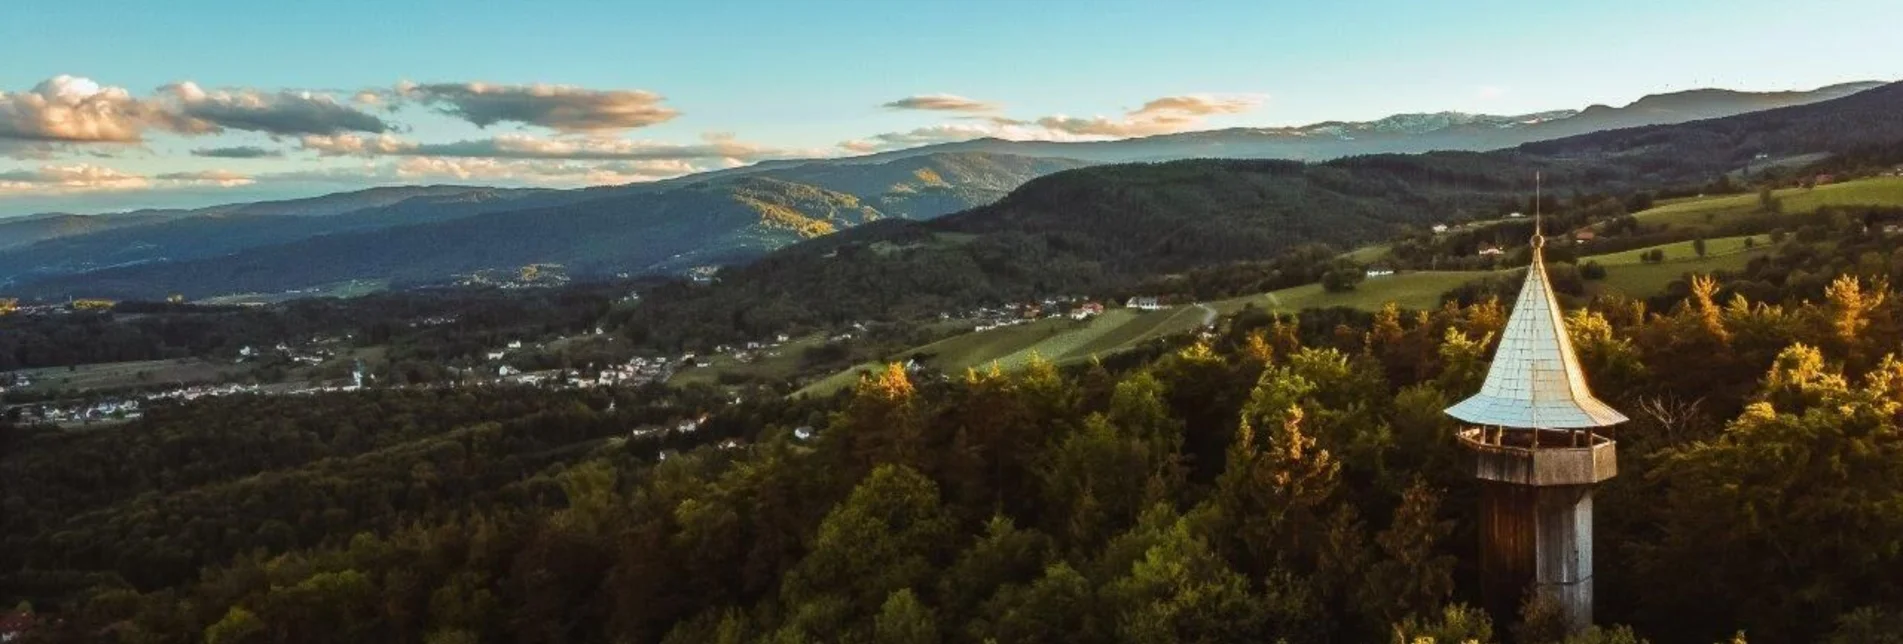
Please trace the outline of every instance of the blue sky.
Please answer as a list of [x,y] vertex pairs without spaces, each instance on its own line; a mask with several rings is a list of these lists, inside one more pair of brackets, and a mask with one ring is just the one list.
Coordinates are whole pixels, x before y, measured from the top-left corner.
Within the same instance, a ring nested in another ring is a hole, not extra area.
[[[1820,2],[1321,2],[823,1],[618,2],[112,1],[23,3],[0,23],[0,216],[51,210],[92,211],[302,195],[380,184],[444,182],[567,186],[642,180],[778,157],[845,154],[990,134],[1018,138],[1094,138],[1235,126],[1274,126],[1444,110],[1508,113],[1626,103],[1648,93],[1712,86],[1750,90],[1807,89],[1841,81],[1898,78],[1903,49],[1891,26],[1903,23],[1903,3],[1887,0]],[[884,107],[909,96],[969,98],[937,110]],[[59,101],[107,112],[75,122]],[[192,151],[238,149],[271,157],[194,156]]]

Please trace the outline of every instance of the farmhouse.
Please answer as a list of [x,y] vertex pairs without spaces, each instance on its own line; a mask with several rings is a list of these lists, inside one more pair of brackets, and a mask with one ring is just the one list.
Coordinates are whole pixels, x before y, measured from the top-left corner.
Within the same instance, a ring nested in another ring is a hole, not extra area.
[[1140,297],[1132,297],[1126,303],[1126,307],[1142,310],[1160,310],[1162,306],[1157,297],[1149,296],[1142,296]]
[[1390,276],[1396,273],[1393,269],[1383,268],[1371,268],[1366,270],[1365,275],[1366,277],[1370,278]]
[[1102,304],[1095,302],[1088,302],[1081,305],[1072,311],[1070,315],[1073,319],[1082,320],[1093,316],[1103,314],[1104,308]]

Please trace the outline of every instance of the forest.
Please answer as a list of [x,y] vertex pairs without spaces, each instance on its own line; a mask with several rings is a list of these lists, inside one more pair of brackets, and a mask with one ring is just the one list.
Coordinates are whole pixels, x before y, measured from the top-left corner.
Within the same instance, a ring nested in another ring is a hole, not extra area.
[[[1655,302],[1600,297],[1569,314],[1568,326],[1598,395],[1634,419],[1616,430],[1622,472],[1598,490],[1595,567],[1600,627],[1569,637],[1537,600],[1506,616],[1476,609],[1477,486],[1465,476],[1444,408],[1476,389],[1507,311],[1496,297],[1424,311],[1312,311],[1293,318],[1250,309],[1161,353],[1072,368],[934,375],[892,368],[831,399],[756,397],[732,406],[710,389],[595,392],[414,390],[340,394],[303,401],[244,398],[165,409],[123,429],[72,434],[10,427],[0,439],[0,479],[7,482],[3,594],[56,617],[26,641],[229,642],[1044,642],[1413,641],[1548,642],[1888,641],[1903,630],[1903,331],[1903,303],[1888,286],[1903,275],[1903,248],[1895,238],[1847,224],[1794,240],[1739,274],[1689,279]],[[630,435],[711,411],[697,432]]]

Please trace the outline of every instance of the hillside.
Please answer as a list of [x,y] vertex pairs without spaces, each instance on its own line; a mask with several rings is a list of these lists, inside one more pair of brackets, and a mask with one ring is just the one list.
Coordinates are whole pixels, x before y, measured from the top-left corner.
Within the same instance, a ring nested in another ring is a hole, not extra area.
[[[843,322],[870,317],[903,318],[978,305],[1071,293],[1103,293],[1130,286],[1141,279],[1233,262],[1268,259],[1307,242],[1350,248],[1389,238],[1402,229],[1522,209],[1534,172],[1542,172],[1553,195],[1572,192],[1623,195],[1666,186],[1703,183],[1748,163],[1758,154],[1787,156],[1854,151],[1875,144],[1903,145],[1903,84],[1894,84],[1833,101],[1705,121],[1594,134],[1488,153],[1455,152],[1359,157],[1314,164],[1279,161],[1203,160],[1089,167],[1034,180],[997,203],[925,223],[893,222],[797,246],[723,274],[720,284],[663,291],[627,321],[637,337],[685,344],[742,339],[791,325]],[[706,320],[731,321],[731,327],[707,325]]]
[[[207,295],[239,290],[279,290],[365,277],[418,281],[442,280],[457,272],[541,262],[597,267],[604,271],[676,270],[708,263],[743,261],[796,241],[883,217],[925,219],[988,203],[1035,176],[1084,165],[1077,161],[966,153],[910,158],[875,164],[806,164],[697,182],[670,182],[567,191],[470,189],[443,190],[331,216],[283,217],[323,205],[334,211],[351,196],[359,204],[372,202],[354,193],[298,202],[243,204],[196,211],[153,223],[51,239],[0,253],[0,286],[39,283],[52,286],[23,290],[55,298],[79,292],[151,297],[166,292]],[[704,197],[713,203],[699,212],[682,205]],[[437,239],[462,241],[464,247],[437,243]]]

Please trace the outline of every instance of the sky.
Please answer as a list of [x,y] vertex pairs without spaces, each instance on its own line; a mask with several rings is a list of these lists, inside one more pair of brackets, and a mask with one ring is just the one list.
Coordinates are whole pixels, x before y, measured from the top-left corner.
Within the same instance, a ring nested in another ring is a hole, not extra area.
[[986,136],[1016,139],[1095,140],[1229,127],[1271,127],[1445,110],[1505,114],[1628,103],[1647,94],[1704,87],[1783,91],[1903,76],[1903,3],[1896,0],[1501,2],[1199,0],[1195,2],[964,0],[721,0],[716,2],[351,0],[315,2],[89,0],[14,3],[0,26],[0,217],[52,211],[88,213],[306,196],[380,185],[441,184],[569,187],[646,181],[772,159],[843,156]]

